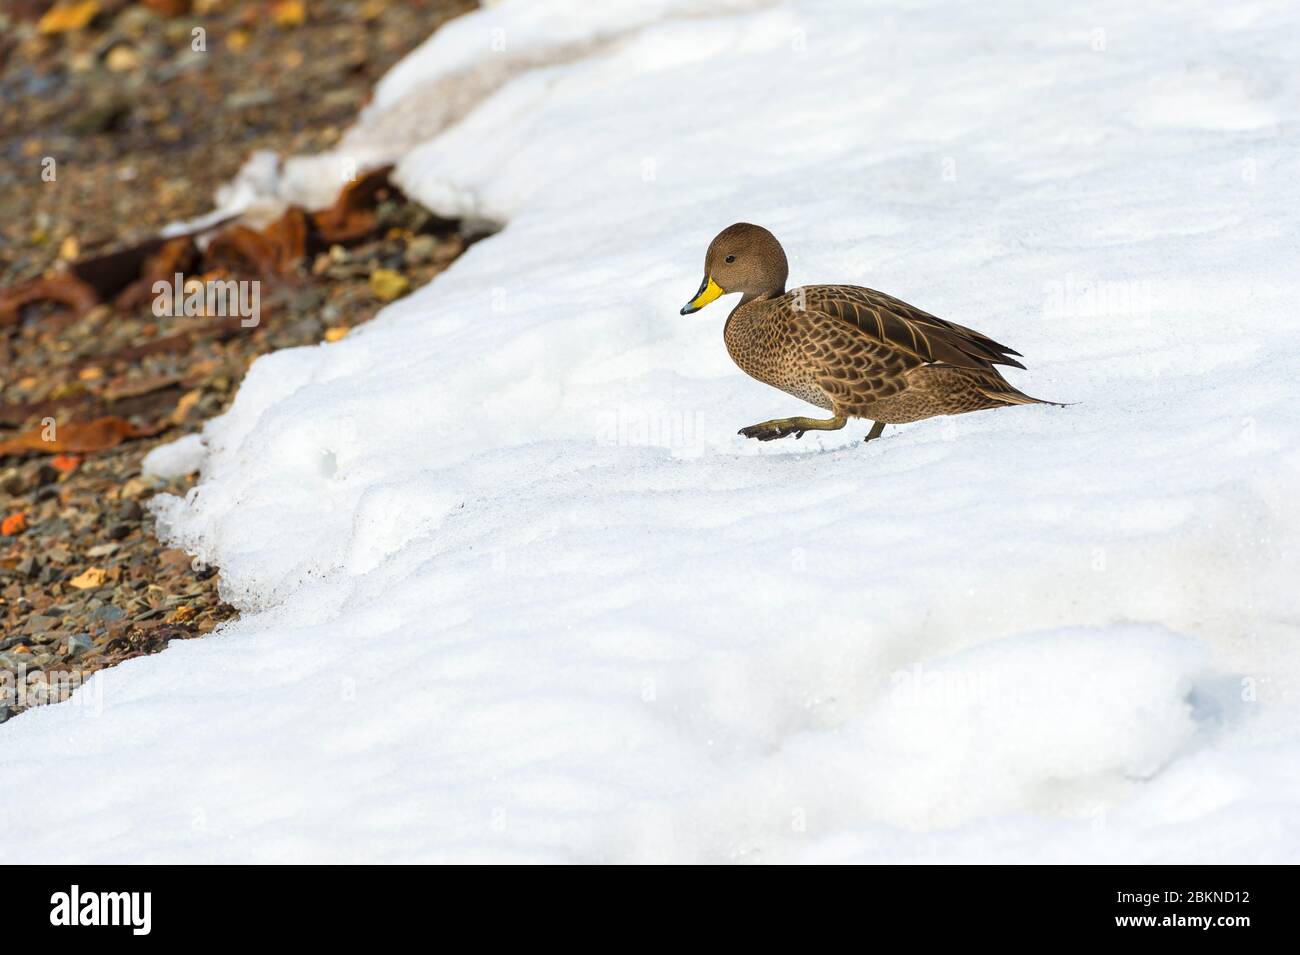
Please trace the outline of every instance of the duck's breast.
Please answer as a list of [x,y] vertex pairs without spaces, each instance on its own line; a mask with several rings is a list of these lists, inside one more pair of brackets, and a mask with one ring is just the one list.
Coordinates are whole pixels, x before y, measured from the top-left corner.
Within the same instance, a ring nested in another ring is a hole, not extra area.
[[740,369],[755,379],[817,406],[828,410],[832,408],[832,401],[817,384],[816,368],[810,360],[806,341],[802,340],[795,317],[784,305],[788,295],[772,301],[755,301],[738,305],[729,316],[724,331],[724,340],[729,354]]

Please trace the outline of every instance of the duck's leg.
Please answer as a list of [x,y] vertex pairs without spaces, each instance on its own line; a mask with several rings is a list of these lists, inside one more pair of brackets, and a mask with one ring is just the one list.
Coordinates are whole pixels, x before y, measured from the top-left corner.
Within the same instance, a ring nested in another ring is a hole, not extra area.
[[885,422],[879,421],[875,421],[872,428],[864,439],[864,443],[880,437],[885,427]]
[[814,430],[825,431],[839,430],[846,425],[848,417],[840,415],[824,420],[805,417],[795,417],[769,420],[741,429],[737,434],[762,441],[767,441],[785,437],[792,434],[797,438],[801,438],[806,431]]

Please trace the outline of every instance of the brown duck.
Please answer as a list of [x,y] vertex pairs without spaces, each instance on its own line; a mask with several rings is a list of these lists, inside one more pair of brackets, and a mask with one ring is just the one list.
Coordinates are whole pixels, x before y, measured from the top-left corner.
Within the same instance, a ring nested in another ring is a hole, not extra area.
[[874,421],[865,441],[881,436],[885,424],[911,422],[935,416],[1025,404],[1054,404],[1023,394],[1002,377],[995,365],[1024,366],[1013,357],[1020,354],[976,331],[936,317],[881,292],[849,285],[818,285],[786,290],[788,263],[783,249],[771,232],[754,224],[736,223],[718,234],[707,249],[704,280],[697,295],[680,312],[684,315],[696,312],[722,295],[739,291],[743,297],[727,318],[723,337],[731,358],[748,375],[833,413],[830,419],[795,417],[769,420],[741,429],[738,434],[765,441],[817,430],[841,430],[852,416]]

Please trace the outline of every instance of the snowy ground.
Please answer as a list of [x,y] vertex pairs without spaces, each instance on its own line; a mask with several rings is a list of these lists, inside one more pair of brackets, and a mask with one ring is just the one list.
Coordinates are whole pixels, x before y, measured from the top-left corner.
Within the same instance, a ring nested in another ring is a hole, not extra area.
[[[1014,3],[568,3],[508,2],[450,25],[391,73],[340,155],[291,163],[277,190],[294,199],[332,195],[340,164],[399,160],[398,180],[436,211],[505,225],[436,280],[339,344],[281,352],[257,362],[230,413],[207,428],[201,487],[161,510],[169,538],[217,565],[244,617],[217,635],[106,671],[72,703],[29,711],[0,729],[0,801],[16,819],[56,805],[58,823],[7,832],[0,860],[1239,861],[1300,861],[1300,522],[1296,223],[1300,205],[1300,18],[1294,3],[1099,3],[1064,10]],[[808,408],[743,376],[725,356],[720,329],[731,298],[687,319],[676,312],[697,287],[707,241],[737,219],[769,226],[787,246],[793,284],[845,280],[881,289],[1007,342],[1027,356],[1013,383],[1071,408],[1016,408],[897,427],[863,447],[864,426],[764,446],[736,437],[737,427]]]

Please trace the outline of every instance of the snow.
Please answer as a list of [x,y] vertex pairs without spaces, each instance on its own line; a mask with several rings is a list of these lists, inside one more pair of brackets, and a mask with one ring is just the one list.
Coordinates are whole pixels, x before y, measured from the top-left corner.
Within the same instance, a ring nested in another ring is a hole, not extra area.
[[201,434],[191,434],[152,449],[142,461],[142,473],[169,480],[194,473],[199,470],[207,453]]
[[[332,197],[339,168],[396,160],[399,184],[436,211],[502,225],[429,285],[336,344],[282,351],[256,362],[228,414],[206,426],[199,487],[157,504],[164,539],[221,568],[224,591],[245,613],[218,633],[95,675],[100,712],[64,704],[27,711],[3,727],[0,798],[20,818],[58,794],[59,826],[19,828],[0,844],[0,861],[878,861],[1295,862],[1300,856],[1300,657],[1296,592],[1300,415],[1293,401],[1296,349],[1297,11],[1287,3],[1094,4],[1025,16],[1021,4],[807,2],[776,6],[651,2],[591,5],[508,1],[450,24],[391,72],[338,154],[289,162],[264,192]],[[893,427],[864,447],[865,426],[763,445],[736,437],[738,427],[808,407],[742,376],[724,352],[720,326],[734,296],[683,319],[711,236],[735,220],[772,228],[791,257],[791,282],[856,281],[983,331],[1026,354],[1014,384],[1070,408],[1022,407]]]

